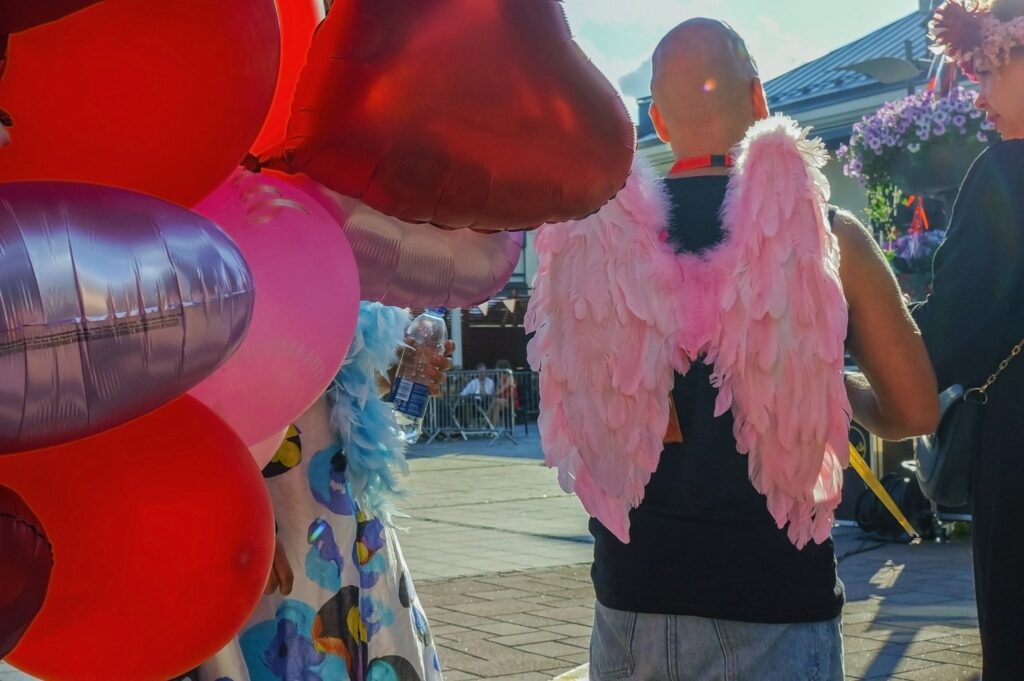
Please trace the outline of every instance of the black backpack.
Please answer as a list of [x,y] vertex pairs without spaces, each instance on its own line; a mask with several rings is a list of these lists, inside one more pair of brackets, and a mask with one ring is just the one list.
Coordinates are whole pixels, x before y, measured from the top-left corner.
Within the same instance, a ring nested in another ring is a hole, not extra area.
[[[883,486],[889,493],[899,508],[924,539],[934,537],[934,520],[930,502],[924,495],[914,475],[909,473],[887,473],[881,480]],[[866,488],[858,497],[855,508],[855,517],[858,527],[864,531],[893,539],[905,536],[905,532],[898,522],[870,489]]]

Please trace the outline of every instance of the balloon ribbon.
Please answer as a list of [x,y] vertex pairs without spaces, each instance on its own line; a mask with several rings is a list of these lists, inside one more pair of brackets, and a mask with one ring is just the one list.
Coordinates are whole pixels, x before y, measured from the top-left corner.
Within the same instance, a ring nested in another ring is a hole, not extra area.
[[913,204],[916,204],[910,229],[911,234],[917,234],[930,229],[930,223],[924,205],[924,197],[917,195],[910,195],[904,202],[904,206],[909,207]]
[[920,535],[914,528],[858,451],[851,442],[849,446],[850,456],[850,463],[871,491],[876,495],[886,508],[904,529],[915,543],[919,543],[921,539]]

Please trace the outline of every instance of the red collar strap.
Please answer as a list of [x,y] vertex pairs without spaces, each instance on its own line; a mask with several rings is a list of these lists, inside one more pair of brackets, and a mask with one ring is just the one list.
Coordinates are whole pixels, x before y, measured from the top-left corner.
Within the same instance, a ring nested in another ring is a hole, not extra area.
[[721,167],[728,168],[734,166],[734,160],[731,154],[721,155],[709,155],[690,157],[678,160],[673,166],[669,173],[671,175],[683,172],[713,167]]

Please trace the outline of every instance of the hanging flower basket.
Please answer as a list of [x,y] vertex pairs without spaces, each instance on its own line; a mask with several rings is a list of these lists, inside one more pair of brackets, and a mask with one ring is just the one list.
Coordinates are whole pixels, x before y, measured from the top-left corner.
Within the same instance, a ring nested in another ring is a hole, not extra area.
[[[944,235],[939,229],[930,230],[924,210],[925,198],[957,190],[973,161],[990,141],[994,128],[974,106],[977,92],[957,86],[944,95],[931,91],[919,92],[886,104],[854,125],[849,144],[840,147],[838,155],[844,163],[844,174],[859,179],[867,190],[869,204],[866,211],[874,228],[885,236],[882,247],[905,292],[918,300],[927,290],[934,252]],[[901,224],[910,205],[916,206],[910,224]]]
[[950,139],[950,143],[941,143],[923,147],[916,153],[909,153],[893,157],[889,175],[894,184],[908,194],[923,195],[934,195],[957,189],[965,176],[973,161],[983,149],[983,145],[966,144],[961,140]]
[[871,193],[891,184],[909,194],[930,194],[957,189],[972,161],[988,144],[993,127],[973,105],[977,92],[957,86],[944,96],[932,91],[923,91],[886,104],[854,125],[849,144],[839,148],[839,158],[845,162],[844,174],[861,180]]

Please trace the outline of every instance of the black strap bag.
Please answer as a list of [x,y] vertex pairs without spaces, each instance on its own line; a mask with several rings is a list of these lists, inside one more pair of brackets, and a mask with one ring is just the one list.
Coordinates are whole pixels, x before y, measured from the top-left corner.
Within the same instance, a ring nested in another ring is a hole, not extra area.
[[966,390],[959,384],[950,387],[939,396],[941,411],[940,423],[934,434],[918,438],[915,444],[916,474],[921,489],[928,498],[940,505],[950,507],[962,506],[970,501],[970,462],[980,443],[983,410],[989,399],[988,391],[1008,365],[1024,348],[1023,339],[982,386]]

